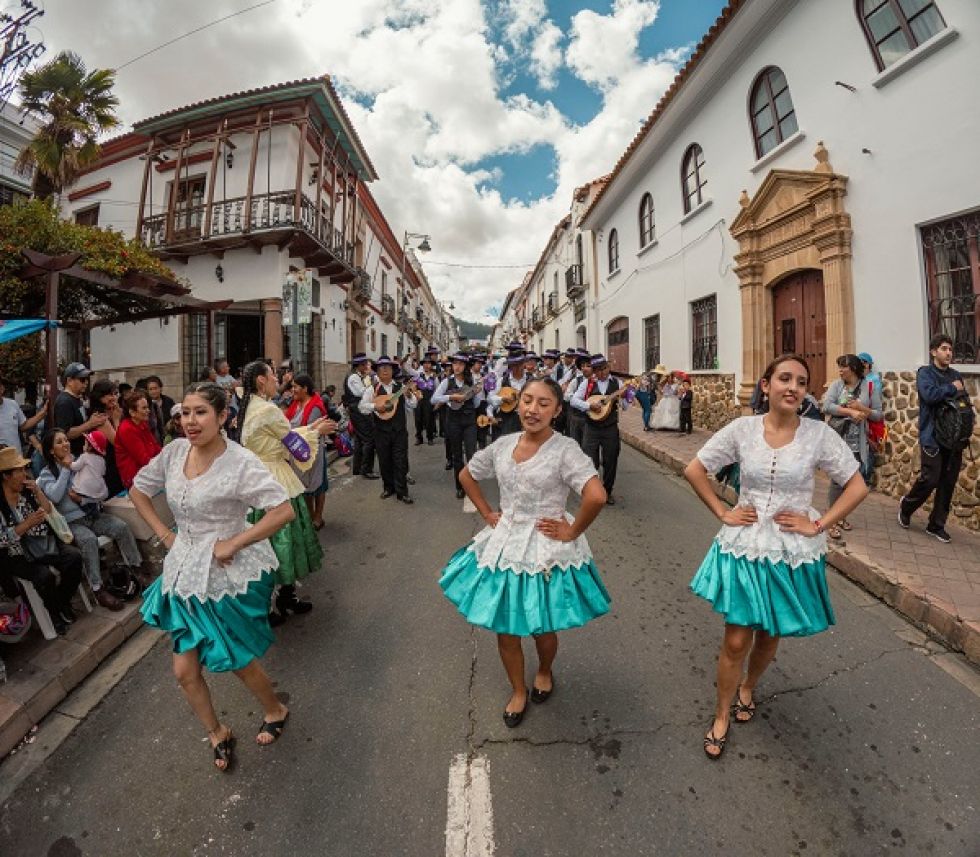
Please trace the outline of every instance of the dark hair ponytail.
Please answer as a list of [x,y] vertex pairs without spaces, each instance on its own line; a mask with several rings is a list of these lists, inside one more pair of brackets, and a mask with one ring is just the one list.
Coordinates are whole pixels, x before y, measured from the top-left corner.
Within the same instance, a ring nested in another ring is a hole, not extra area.
[[257,392],[257,378],[265,376],[271,370],[269,365],[262,360],[254,360],[245,366],[242,373],[243,394],[238,419],[239,432],[243,431],[247,409],[252,395]]
[[213,382],[206,381],[193,383],[186,388],[184,393],[184,397],[192,394],[203,398],[219,417],[228,408],[228,395],[219,385]]

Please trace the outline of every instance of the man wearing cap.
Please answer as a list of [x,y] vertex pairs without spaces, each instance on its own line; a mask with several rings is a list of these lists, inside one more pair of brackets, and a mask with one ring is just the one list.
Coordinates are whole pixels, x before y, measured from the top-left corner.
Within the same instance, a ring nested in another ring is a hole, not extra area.
[[[389,400],[383,405],[375,403],[376,398],[385,395],[393,395],[402,389],[402,384],[393,380],[396,363],[385,354],[376,361],[375,367],[378,375],[378,382],[374,387],[368,386],[364,393],[358,406],[360,413],[373,421],[373,437],[384,487],[381,498],[386,499],[394,495],[401,502],[411,505],[414,501],[408,494],[408,437],[406,409],[413,410],[417,402],[414,393],[404,393],[393,405]],[[391,419],[382,419],[378,414],[391,412],[392,408],[395,412]]]
[[583,451],[592,458],[596,470],[602,473],[603,484],[607,494],[607,504],[614,505],[613,492],[620,450],[619,407],[617,402],[607,417],[600,421],[591,419],[588,415],[590,410],[595,411],[602,410],[597,405],[589,406],[588,399],[594,395],[610,395],[616,393],[620,387],[618,380],[611,376],[607,360],[601,353],[591,357],[592,377],[580,384],[571,401],[571,406],[587,416],[584,429]]
[[367,479],[378,479],[374,471],[375,445],[373,432],[374,425],[369,413],[362,412],[359,407],[366,390],[370,388],[370,380],[371,364],[365,353],[356,353],[352,359],[352,371],[345,381],[342,401],[348,411],[354,430],[354,451],[352,459],[352,474],[362,476]]
[[435,414],[433,408],[432,398],[438,382],[433,367],[433,355],[427,351],[421,362],[421,369],[415,376],[416,385],[421,395],[418,406],[415,410],[415,427],[416,445],[422,445],[424,433],[428,444],[433,446],[436,427]]
[[20,405],[12,399],[5,397],[6,388],[4,379],[0,378],[0,443],[14,449],[19,453],[23,452],[22,436],[28,435],[45,416],[44,409],[40,409],[31,419],[26,417]]
[[580,384],[585,384],[592,374],[591,357],[588,353],[577,352],[575,360],[575,371],[563,381],[565,408],[567,412],[567,434],[582,448],[584,441],[584,433],[587,417],[579,410],[571,407],[571,401]]
[[518,400],[522,390],[528,379],[526,371],[525,355],[521,352],[512,351],[507,358],[507,369],[504,373],[499,388],[494,392],[489,394],[490,407],[487,413],[492,417],[497,416],[500,422],[494,426],[492,435],[494,440],[504,435],[521,431],[521,422],[516,406],[509,413],[501,410],[504,400],[501,395],[503,388],[510,388],[516,391]]
[[73,362],[66,367],[64,374],[64,389],[57,396],[54,407],[54,428],[64,429],[69,441],[72,454],[77,457],[82,454],[84,447],[84,434],[102,427],[107,419],[106,413],[96,413],[88,418],[83,397],[88,385],[91,372],[83,363]]

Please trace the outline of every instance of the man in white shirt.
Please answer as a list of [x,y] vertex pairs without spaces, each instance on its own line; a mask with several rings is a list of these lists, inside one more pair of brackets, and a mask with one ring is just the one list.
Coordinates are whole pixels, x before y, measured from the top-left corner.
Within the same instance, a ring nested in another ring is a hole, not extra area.
[[590,360],[593,376],[579,385],[571,401],[571,406],[586,416],[582,449],[592,459],[597,471],[601,473],[604,487],[607,493],[607,505],[614,505],[613,492],[620,450],[619,413],[619,402],[614,402],[609,415],[599,421],[590,415],[602,411],[599,403],[590,405],[588,399],[595,395],[613,395],[621,388],[618,380],[611,376],[608,362],[602,354],[596,354]]
[[23,452],[22,436],[28,434],[44,417],[44,408],[40,409],[32,418],[26,418],[20,405],[12,399],[5,397],[6,386],[4,380],[0,377],[0,443],[12,448],[19,454]]
[[[403,503],[410,504],[414,502],[408,493],[408,435],[406,410],[415,410],[417,402],[414,392],[403,393],[394,404],[387,400],[383,406],[376,401],[377,397],[394,395],[403,389],[402,384],[393,380],[394,371],[398,364],[383,354],[376,362],[375,366],[378,376],[377,386],[367,386],[358,406],[359,412],[373,422],[373,437],[384,487],[381,498],[386,499],[394,495]],[[381,415],[394,411],[393,416],[384,420]]]
[[568,435],[582,447],[584,440],[585,423],[588,418],[579,410],[571,407],[571,400],[581,384],[585,383],[592,373],[591,364],[591,355],[584,353],[584,350],[577,352],[573,371],[562,383],[566,405],[565,409],[568,413]]
[[555,349],[547,349],[542,353],[542,358],[544,365],[544,373],[557,381],[557,373],[559,366],[559,362],[561,354],[559,350]]
[[373,420],[367,415],[359,410],[359,405],[370,384],[371,363],[365,353],[356,353],[352,359],[352,372],[345,381],[342,401],[348,411],[354,431],[354,451],[352,459],[352,475],[360,475],[370,480],[379,478],[374,472],[375,447],[373,429]]
[[489,403],[488,414],[492,417],[498,417],[501,421],[493,427],[493,436],[494,440],[506,434],[515,433],[521,431],[521,425],[519,416],[516,406],[508,412],[503,411],[504,400],[501,395],[503,388],[510,388],[516,392],[519,400],[520,393],[528,379],[525,369],[525,355],[521,352],[511,352],[507,359],[508,370],[503,374],[499,388],[489,394]]

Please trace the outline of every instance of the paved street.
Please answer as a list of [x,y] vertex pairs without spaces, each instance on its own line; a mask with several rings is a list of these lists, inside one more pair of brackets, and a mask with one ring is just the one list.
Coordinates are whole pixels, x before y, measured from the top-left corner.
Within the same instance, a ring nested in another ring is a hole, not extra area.
[[440,447],[412,447],[415,507],[379,500],[380,484],[336,479],[328,497],[326,569],[304,590],[317,603],[313,614],[287,622],[266,662],[293,714],[280,743],[261,750],[251,742],[261,715],[234,676],[219,676],[211,681],[223,715],[240,737],[237,769],[227,777],[210,770],[210,752],[171,678],[167,644],[157,645],[0,810],[0,853],[62,857],[126,855],[453,855],[513,857],[617,855],[922,855],[976,857],[980,841],[980,752],[977,696],[947,671],[960,664],[886,608],[834,574],[831,581],[839,625],[817,638],[786,643],[760,690],[760,714],[750,725],[734,727],[724,759],[715,765],[704,758],[700,743],[713,703],[713,671],[721,620],[685,588],[717,525],[684,484],[633,450],[623,449],[615,507],[604,510],[589,537],[615,603],[609,616],[562,637],[553,699],[532,709],[519,730],[506,730],[499,716],[508,693],[492,634],[471,630],[439,593],[435,578],[444,561],[479,527],[478,517],[460,513]]

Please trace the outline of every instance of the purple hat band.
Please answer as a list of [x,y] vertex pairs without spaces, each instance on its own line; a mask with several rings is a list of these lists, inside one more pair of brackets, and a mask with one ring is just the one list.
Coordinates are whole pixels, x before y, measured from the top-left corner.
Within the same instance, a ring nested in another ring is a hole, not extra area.
[[606,365],[608,361],[604,355],[600,354],[596,354],[591,357],[590,362],[591,366],[596,367]]
[[508,365],[513,364],[520,364],[525,362],[525,355],[522,353],[514,353],[507,357],[507,361]]

